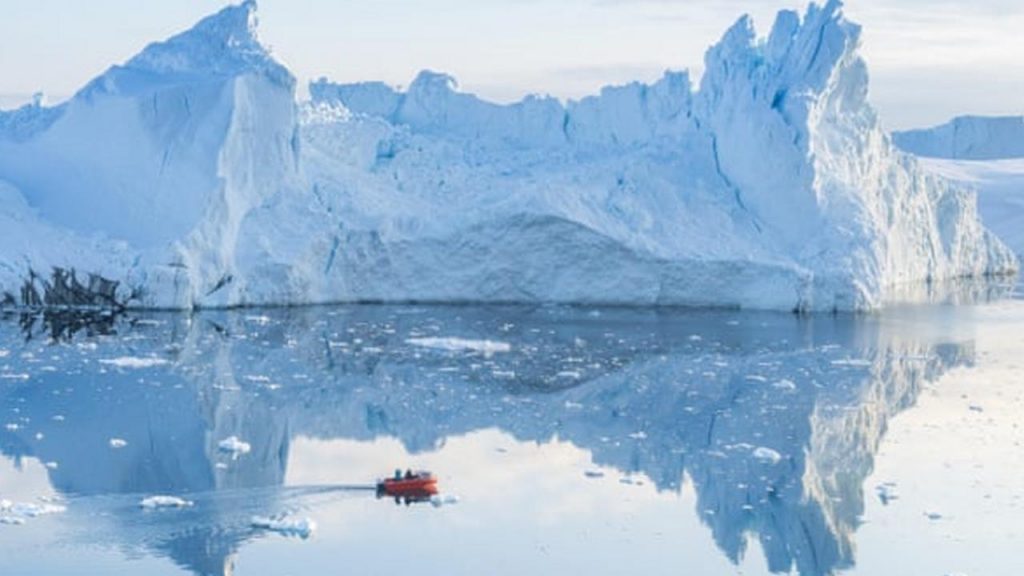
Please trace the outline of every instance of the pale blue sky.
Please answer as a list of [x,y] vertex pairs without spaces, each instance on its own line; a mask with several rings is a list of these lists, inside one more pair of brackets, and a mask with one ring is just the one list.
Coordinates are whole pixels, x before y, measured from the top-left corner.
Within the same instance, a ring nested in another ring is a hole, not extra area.
[[[260,0],[261,37],[302,82],[321,76],[344,81],[377,79],[404,85],[423,67],[456,75],[463,89],[497,100],[510,100],[532,91],[574,98],[596,91],[602,84],[655,79],[665,68],[701,70],[704,50],[742,13],[751,13],[761,34],[766,33],[778,8],[804,8],[801,0]],[[847,17],[864,25],[864,53],[872,72],[872,99],[890,129],[939,123],[958,113],[1023,114],[1024,110],[1024,4],[1019,0],[938,1],[920,0],[848,0]],[[58,98],[68,95],[111,64],[125,61],[149,42],[167,37],[226,4],[223,0],[0,0],[0,106],[9,107],[38,89]]]

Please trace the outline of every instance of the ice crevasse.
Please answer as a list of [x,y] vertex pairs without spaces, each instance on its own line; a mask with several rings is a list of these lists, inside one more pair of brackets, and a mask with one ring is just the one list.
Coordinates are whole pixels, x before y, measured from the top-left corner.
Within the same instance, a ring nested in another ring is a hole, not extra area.
[[[843,17],[840,2],[810,6],[805,14],[781,11],[767,39],[758,39],[749,18],[742,17],[706,55],[706,71],[696,87],[686,72],[668,72],[655,83],[605,87],[600,94],[567,103],[537,95],[503,106],[460,92],[450,76],[424,71],[403,91],[380,83],[338,84],[322,79],[310,84],[311,101],[296,103],[294,77],[258,42],[255,3],[251,1],[225,9],[103,74],[54,108],[37,103],[0,114],[0,294],[10,304],[67,301],[104,285],[117,301],[131,306],[172,308],[363,301],[538,302],[719,306],[797,310],[868,310],[893,302],[911,286],[953,278],[1015,272],[1017,261],[977,217],[973,193],[921,171],[913,158],[895,150],[867,101],[868,71],[858,55],[860,28]],[[55,266],[78,276],[50,277]]]

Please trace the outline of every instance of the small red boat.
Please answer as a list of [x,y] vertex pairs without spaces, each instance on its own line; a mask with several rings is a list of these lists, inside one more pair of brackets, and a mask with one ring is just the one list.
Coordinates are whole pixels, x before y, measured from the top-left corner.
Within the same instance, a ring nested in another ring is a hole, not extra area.
[[387,496],[406,499],[410,501],[426,500],[438,493],[437,484],[437,478],[427,471],[414,472],[408,471],[403,475],[398,473],[393,477],[380,480],[377,484],[377,493],[379,497]]

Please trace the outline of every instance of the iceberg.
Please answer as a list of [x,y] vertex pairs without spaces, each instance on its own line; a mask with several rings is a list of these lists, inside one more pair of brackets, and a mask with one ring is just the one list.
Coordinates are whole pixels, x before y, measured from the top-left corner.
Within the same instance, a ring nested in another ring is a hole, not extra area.
[[461,92],[451,76],[425,70],[402,92],[381,83],[337,84],[323,78],[310,84],[310,102],[296,102],[294,77],[258,40],[255,1],[230,6],[97,77],[66,102],[50,108],[40,100],[0,116],[0,296],[7,305],[104,305],[178,309],[256,305],[375,301],[540,302],[712,306],[809,311],[874,309],[906,297],[908,285],[1014,272],[1017,258],[979,222],[973,193],[923,171],[915,159],[895,149],[867,101],[868,69],[858,54],[861,28],[845,19],[836,0],[805,12],[781,11],[767,39],[757,38],[750,18],[742,17],[706,55],[706,73],[696,86],[687,72],[668,72],[656,83],[606,87],[598,95],[567,102],[538,95],[504,106]]
[[961,116],[939,126],[929,128],[896,132],[892,136],[894,144],[905,151],[918,156],[956,160],[993,160],[1013,158],[1024,158],[1024,117],[1018,116],[989,117],[981,116]]

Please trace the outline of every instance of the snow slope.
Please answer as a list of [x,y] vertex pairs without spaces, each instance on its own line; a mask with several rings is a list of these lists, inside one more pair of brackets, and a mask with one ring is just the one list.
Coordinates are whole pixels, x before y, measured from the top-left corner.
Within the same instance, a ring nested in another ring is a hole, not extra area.
[[[58,108],[35,104],[0,115],[0,179],[6,200],[1,210],[0,288],[15,298],[26,279],[57,265],[117,280],[120,298],[135,306],[188,307],[370,300],[540,301],[707,305],[813,310],[876,308],[896,299],[910,283],[1012,271],[1016,260],[979,222],[972,194],[929,175],[891,145],[866,100],[868,73],[857,53],[860,29],[843,18],[839,1],[809,8],[805,15],[782,11],[767,39],[757,40],[748,17],[741,18],[706,55],[706,73],[696,90],[687,74],[670,72],[657,82],[604,88],[599,95],[564,104],[548,97],[530,97],[511,105],[496,105],[458,91],[452,77],[423,71],[404,93],[379,83],[342,85],[323,80],[311,84],[312,102],[295,105],[293,78],[257,40],[254,1],[229,7],[103,74]],[[43,279],[33,279],[38,291],[60,304]]]
[[1024,117],[1016,116],[996,117],[960,116],[945,124],[930,128],[893,133],[893,141],[898,147],[913,154],[926,157],[966,160],[991,160],[1011,158],[1024,158]]

